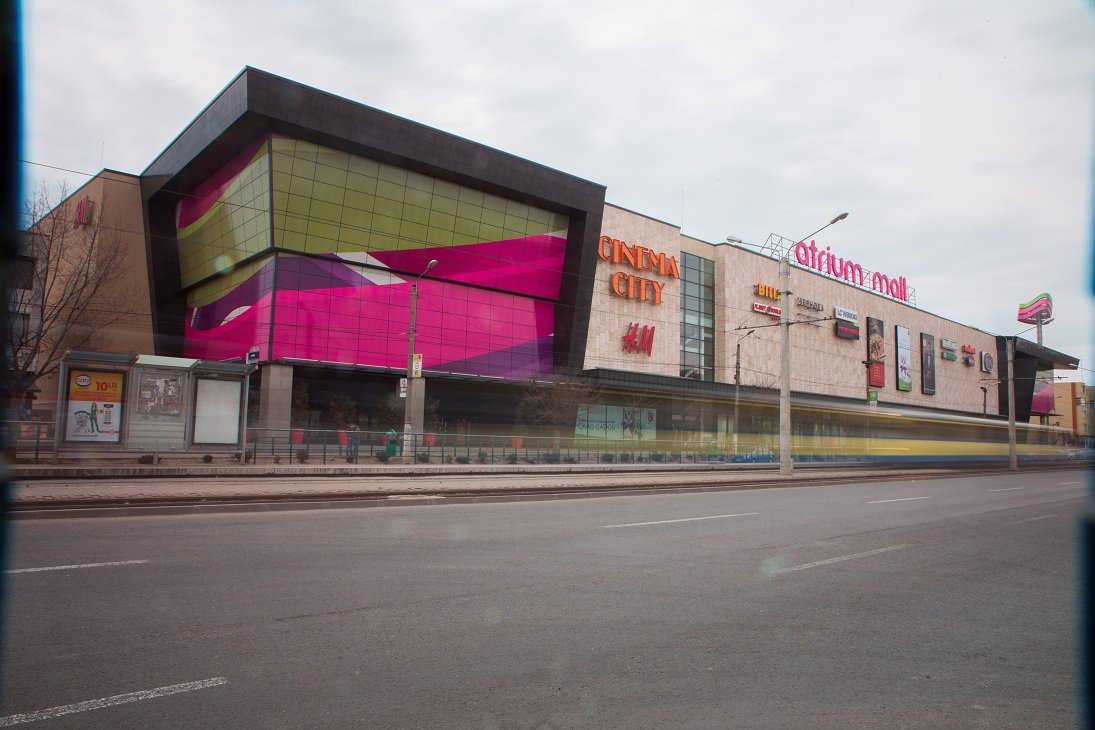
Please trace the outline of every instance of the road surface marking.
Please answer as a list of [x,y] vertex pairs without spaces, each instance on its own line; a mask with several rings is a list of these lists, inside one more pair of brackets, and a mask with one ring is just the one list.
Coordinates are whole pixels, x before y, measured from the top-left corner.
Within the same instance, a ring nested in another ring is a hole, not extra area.
[[614,528],[642,526],[675,523],[736,517],[745,516],[754,516],[761,513],[737,513],[735,514],[728,514],[698,517],[645,522],[630,523],[609,525],[601,526],[604,528]]
[[993,489],[987,490],[990,492],[994,492],[1011,491],[1024,489],[1024,487],[1014,487],[1012,488],[1003,488]]
[[1061,485],[1076,485],[1085,483],[1081,481],[1076,481],[1074,482],[1070,482],[1058,483],[1059,487]]
[[1057,515],[1052,514],[1046,515],[1033,517],[1010,522],[1005,523],[1005,525],[1013,525],[1031,522],[1038,521],[1051,518]]
[[902,498],[882,500],[868,502],[868,504],[877,504],[895,502],[918,500],[927,499],[932,498],[929,496],[923,496],[919,497]]
[[97,563],[79,564],[55,566],[31,568],[4,570],[3,574],[11,574],[63,570],[90,568],[104,567],[125,565],[144,564],[150,562],[149,560],[129,560],[125,561],[103,562]]
[[775,575],[792,572],[839,562],[858,558],[865,557],[909,547],[911,545],[905,544],[901,544],[874,550],[843,556],[828,559],[780,569],[773,571]]
[[55,707],[33,712],[0,717],[0,727],[5,727],[48,719],[66,715],[165,696],[198,690],[226,684],[228,680],[222,676],[203,680],[167,686]]

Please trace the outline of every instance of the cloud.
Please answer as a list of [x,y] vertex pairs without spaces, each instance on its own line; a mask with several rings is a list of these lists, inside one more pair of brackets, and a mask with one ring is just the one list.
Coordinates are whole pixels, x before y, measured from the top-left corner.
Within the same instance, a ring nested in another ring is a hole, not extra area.
[[649,7],[594,0],[525,4],[488,0],[469,2],[327,2],[320,4],[200,1],[171,5],[112,0],[74,11],[69,4],[45,1],[27,5],[27,155],[32,161],[93,173],[103,164],[136,173],[144,168],[244,65],[251,65],[606,185],[609,202],[680,225],[691,235],[716,242],[731,234],[759,244],[772,232],[801,237],[847,209],[853,216],[824,234],[836,250],[873,268],[907,275],[922,308],[991,331],[1014,332],[1016,303],[1046,289],[1061,303],[1053,335],[1063,351],[1090,355],[1093,318],[1090,296],[1092,97],[1095,74],[1095,25],[1089,8],[1070,0],[1037,3],[930,0],[902,5],[853,2],[710,3],[686,0]]

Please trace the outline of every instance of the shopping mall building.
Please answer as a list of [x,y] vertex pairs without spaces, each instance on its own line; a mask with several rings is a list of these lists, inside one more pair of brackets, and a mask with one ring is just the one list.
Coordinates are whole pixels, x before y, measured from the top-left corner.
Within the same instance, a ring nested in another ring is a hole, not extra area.
[[[792,398],[796,405],[882,403],[965,415],[1006,414],[1004,338],[919,310],[909,281],[881,261],[852,261],[819,238],[799,243],[772,238],[766,250],[688,237],[678,227],[605,202],[605,187],[455,136],[253,69],[245,69],[138,177],[105,170],[67,200],[70,207],[84,201],[130,239],[131,298],[144,313],[109,343],[112,350],[254,364],[252,426],[338,428],[334,413],[349,411],[364,431],[377,426],[374,415],[407,374],[412,288],[417,285],[414,349],[437,417],[415,429],[503,434],[516,423],[518,403],[533,383],[582,382],[598,395],[576,413],[578,435],[629,438],[719,437],[733,431],[736,417],[774,424],[780,368],[779,318],[786,309],[791,321]],[[1020,422],[1039,412],[1034,383],[1053,368],[1076,367],[1077,359],[1016,338],[1016,411]],[[790,295],[781,295],[779,257],[791,260]]]

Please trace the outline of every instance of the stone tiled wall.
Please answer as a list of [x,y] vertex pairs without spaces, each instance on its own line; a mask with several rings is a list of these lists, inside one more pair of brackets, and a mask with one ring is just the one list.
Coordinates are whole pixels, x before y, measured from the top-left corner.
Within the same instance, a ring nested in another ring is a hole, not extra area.
[[[680,374],[680,356],[681,280],[655,272],[634,270],[630,265],[598,260],[592,298],[584,369],[603,368],[675,376]],[[674,258],[680,268],[680,232],[677,227],[612,206],[605,206],[601,234],[625,242],[630,246],[641,246]],[[661,304],[619,297],[611,291],[610,278],[618,272],[644,277],[664,284]],[[655,327],[652,353],[625,352],[623,340],[631,325]]]
[[[792,265],[790,283],[791,344],[792,356],[792,391],[866,400],[867,317],[884,321],[886,385],[878,389],[880,403],[923,406],[981,414],[983,403],[989,413],[999,413],[996,381],[1000,376],[1000,363],[989,373],[981,371],[980,351],[986,351],[997,357],[995,336],[931,314],[904,303]],[[711,244],[681,235],[678,227],[609,205],[605,209],[601,235],[646,247],[680,260],[683,251],[714,260],[716,283],[715,305],[716,355],[715,380],[725,383],[734,383],[737,345],[741,344],[740,383],[747,386],[778,388],[780,368],[779,329],[777,317],[754,311],[754,303],[783,307],[789,305],[758,294],[757,284],[779,291],[779,261],[743,247]],[[658,306],[619,297],[610,291],[610,276],[627,266],[600,260],[596,269],[585,368],[608,368],[674,376],[680,373],[680,281],[648,273],[643,275],[665,282],[663,302]],[[913,387],[909,392],[896,389],[896,325],[909,329]],[[622,338],[631,323],[656,326],[653,355],[622,352]],[[921,332],[935,336],[935,395],[922,393]],[[858,313],[859,340],[836,337],[833,318],[835,306]],[[978,351],[973,367],[941,358],[943,337]],[[796,303],[800,297],[822,305],[821,311]],[[987,402],[982,390],[987,385]]]

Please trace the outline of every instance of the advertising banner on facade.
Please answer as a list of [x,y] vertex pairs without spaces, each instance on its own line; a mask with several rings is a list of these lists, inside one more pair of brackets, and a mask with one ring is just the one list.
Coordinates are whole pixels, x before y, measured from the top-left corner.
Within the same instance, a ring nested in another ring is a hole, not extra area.
[[878,319],[867,317],[867,328],[868,332],[867,341],[868,382],[871,387],[885,387],[885,369],[882,361],[885,356],[884,327],[884,322]]
[[65,436],[66,441],[110,443],[120,443],[125,379],[124,373],[77,369],[69,370],[67,386]]
[[920,338],[922,366],[921,370],[922,376],[922,393],[929,395],[935,395],[936,390],[935,345],[935,336],[921,332]]
[[899,391],[912,391],[911,357],[911,350],[910,333],[908,327],[895,326],[896,350],[897,361],[896,374],[896,386]]

